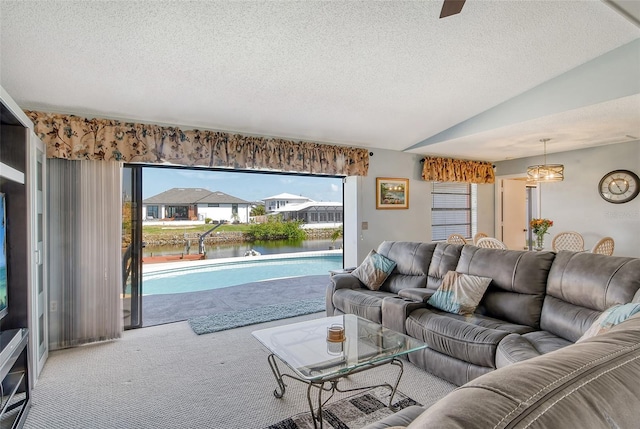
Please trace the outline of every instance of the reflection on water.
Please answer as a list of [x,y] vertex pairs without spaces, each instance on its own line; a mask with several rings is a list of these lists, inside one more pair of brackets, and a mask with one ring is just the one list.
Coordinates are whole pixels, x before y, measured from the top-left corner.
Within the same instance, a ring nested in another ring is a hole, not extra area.
[[[239,243],[219,245],[205,245],[206,259],[212,259],[244,256],[247,250],[254,249],[263,255],[328,250],[332,245],[339,249],[342,245],[342,241],[338,239],[335,243],[327,239],[320,240],[315,240],[293,241],[289,240],[267,241],[257,241],[250,243]],[[183,253],[198,254],[198,244],[197,240],[192,240],[190,244],[190,248],[187,252],[187,246],[175,246],[171,245],[159,246],[155,246],[147,245],[143,250],[143,257],[151,256],[170,255],[174,255]]]

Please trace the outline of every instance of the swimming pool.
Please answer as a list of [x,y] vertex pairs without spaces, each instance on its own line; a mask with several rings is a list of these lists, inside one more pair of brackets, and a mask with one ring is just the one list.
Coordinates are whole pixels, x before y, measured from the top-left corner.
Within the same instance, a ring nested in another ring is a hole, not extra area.
[[223,263],[215,263],[211,264],[160,270],[144,274],[142,285],[143,295],[172,294],[216,289],[238,285],[257,281],[313,275],[329,275],[329,270],[337,270],[342,268],[342,254],[301,256],[297,253],[294,257],[278,258],[234,258],[242,261],[231,261],[227,260]]

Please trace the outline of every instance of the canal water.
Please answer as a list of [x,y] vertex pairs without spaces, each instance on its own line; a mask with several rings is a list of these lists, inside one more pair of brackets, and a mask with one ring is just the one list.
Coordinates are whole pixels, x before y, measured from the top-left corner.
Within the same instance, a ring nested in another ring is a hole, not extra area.
[[[245,256],[246,252],[253,249],[263,255],[328,250],[334,246],[339,249],[342,245],[342,240],[333,241],[326,239],[321,239],[317,240],[313,240],[293,241],[289,240],[257,241],[249,243],[241,243],[214,245],[205,245],[206,259],[213,259]],[[198,243],[194,239],[189,249],[185,246],[175,246],[171,245],[157,246],[146,245],[143,251],[143,257],[153,256],[187,254],[198,254]]]

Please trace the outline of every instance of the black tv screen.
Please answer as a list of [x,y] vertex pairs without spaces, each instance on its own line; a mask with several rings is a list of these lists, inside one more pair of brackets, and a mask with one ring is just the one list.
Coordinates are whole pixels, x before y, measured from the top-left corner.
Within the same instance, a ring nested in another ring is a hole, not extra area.
[[0,319],[8,314],[8,286],[7,265],[6,220],[6,201],[5,194],[0,193],[0,253]]

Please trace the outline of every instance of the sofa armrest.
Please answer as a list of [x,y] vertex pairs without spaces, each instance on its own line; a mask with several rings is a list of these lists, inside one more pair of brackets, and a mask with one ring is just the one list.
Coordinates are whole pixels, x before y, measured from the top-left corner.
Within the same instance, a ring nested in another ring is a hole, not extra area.
[[325,299],[326,305],[326,313],[328,318],[334,315],[335,309],[333,302],[333,295],[337,289],[358,289],[363,288],[363,285],[358,278],[348,273],[332,274],[331,276],[329,285],[327,286]]
[[330,275],[333,276],[339,274],[348,274],[355,270],[358,267],[350,267],[346,268],[333,270],[329,270]]
[[421,301],[416,301],[398,296],[384,298],[382,302],[382,325],[387,328],[401,333],[406,334],[405,322],[408,316],[412,311],[427,306]]
[[426,302],[437,290],[425,288],[409,288],[400,290],[398,293],[399,296],[410,299],[414,301],[422,302]]
[[330,277],[333,288],[333,291],[340,289],[357,289],[366,287],[361,283],[359,279],[353,275],[349,273],[342,273],[340,274],[336,274]]

